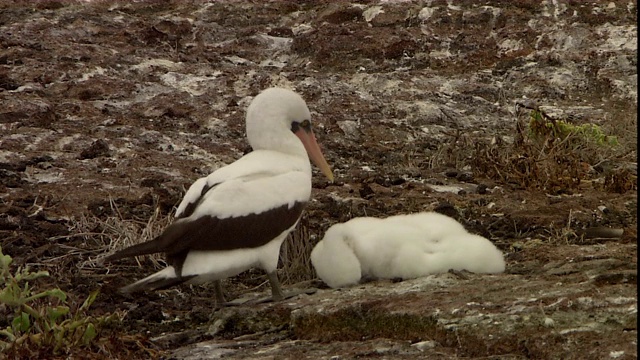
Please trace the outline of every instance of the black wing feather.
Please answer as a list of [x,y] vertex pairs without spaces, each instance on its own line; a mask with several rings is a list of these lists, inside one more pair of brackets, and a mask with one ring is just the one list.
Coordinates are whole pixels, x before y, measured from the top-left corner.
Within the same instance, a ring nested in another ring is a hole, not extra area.
[[[287,204],[256,214],[221,219],[213,216],[203,216],[196,219],[181,218],[166,228],[163,234],[150,241],[135,245],[117,252],[107,257],[104,261],[114,261],[122,258],[162,252],[170,256],[179,254],[189,250],[216,251],[258,247],[266,244],[298,221],[307,202],[295,202],[291,209]],[[184,256],[177,256],[183,260]]]
[[175,218],[178,219],[185,218],[191,216],[195,210],[202,202],[204,198],[208,191],[214,188],[221,183],[216,183],[211,185],[205,184],[205,185],[202,190],[199,198],[195,201],[191,203],[187,204],[184,211],[178,216]]

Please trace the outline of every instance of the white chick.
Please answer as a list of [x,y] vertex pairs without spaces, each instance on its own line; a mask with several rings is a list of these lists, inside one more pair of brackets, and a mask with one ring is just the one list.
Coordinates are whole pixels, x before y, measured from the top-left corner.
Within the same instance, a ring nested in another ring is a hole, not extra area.
[[324,237],[314,248],[311,254],[311,261],[319,277],[332,288],[343,287],[356,284],[364,277],[378,279],[388,279],[397,278],[408,279],[455,270],[465,270],[476,273],[499,273],[505,271],[505,262],[502,253],[486,238],[468,233],[462,225],[450,217],[435,212],[424,212],[415,214],[394,216],[383,219],[368,217],[355,218],[343,223],[337,224],[328,229]]

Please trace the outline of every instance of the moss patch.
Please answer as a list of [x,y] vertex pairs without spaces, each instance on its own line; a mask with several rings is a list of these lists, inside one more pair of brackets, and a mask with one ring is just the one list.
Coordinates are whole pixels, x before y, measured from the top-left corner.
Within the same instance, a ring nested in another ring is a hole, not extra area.
[[397,313],[397,314],[385,312],[385,310],[362,304],[342,309],[328,315],[316,313],[310,314],[294,319],[294,335],[301,339],[314,339],[322,341],[355,341],[379,338],[399,339],[415,341],[419,341],[428,337],[434,337],[438,331],[444,331],[438,328],[436,320],[431,317]]

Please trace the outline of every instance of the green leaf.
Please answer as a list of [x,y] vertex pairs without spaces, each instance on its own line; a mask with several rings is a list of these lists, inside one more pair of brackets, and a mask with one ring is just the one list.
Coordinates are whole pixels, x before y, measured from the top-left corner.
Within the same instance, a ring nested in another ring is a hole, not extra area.
[[[26,269],[19,269],[18,271],[20,272],[19,276],[19,280],[28,281],[43,277],[47,277],[49,276],[49,272],[48,271],[44,271],[30,272],[28,268],[24,268]],[[18,279],[18,277],[15,278]]]
[[[13,329],[10,327],[8,327],[3,330],[0,330],[0,336],[3,336],[7,338],[10,342],[14,341],[16,337],[15,336]],[[1,344],[1,340],[0,342]]]
[[86,346],[88,346],[91,342],[97,335],[97,332],[95,327],[92,323],[88,323],[85,329],[84,333],[82,337],[82,344]]
[[48,307],[47,310],[47,316],[50,322],[55,323],[57,322],[59,318],[68,314],[70,310],[69,311],[69,307],[65,306],[57,306],[55,307]]
[[38,346],[41,346],[42,340],[42,333],[39,333],[35,334],[31,334],[29,338],[32,343]]
[[37,294],[33,295],[30,296],[25,299],[25,302],[31,301],[36,299],[48,296],[51,296],[57,298],[62,302],[66,301],[67,296],[66,293],[61,290],[57,288],[49,290],[45,291],[44,291]]
[[37,311],[28,305],[23,303],[21,307],[23,311],[24,312],[25,312],[35,319],[37,320],[42,318],[42,316],[41,312]]
[[20,332],[27,332],[31,328],[31,324],[29,316],[30,315],[25,312],[21,312],[21,314],[20,315],[15,317],[12,322],[12,327]]
[[21,305],[21,303],[20,298],[16,296],[13,288],[6,288],[1,290],[0,293],[0,303],[6,304],[7,305],[11,307],[13,307]]
[[66,293],[60,289],[56,288],[51,290],[46,291],[46,294],[49,296],[55,297],[59,299],[61,301],[66,301],[67,297]]
[[54,348],[54,352],[56,352],[60,349],[64,342],[64,338],[66,332],[64,327],[60,327],[54,334],[55,343]]
[[3,255],[0,248],[0,268],[9,268],[10,264],[12,263],[12,257],[8,255]]
[[96,290],[91,293],[90,294],[79,309],[80,310],[87,310],[97,297],[99,293],[99,290]]

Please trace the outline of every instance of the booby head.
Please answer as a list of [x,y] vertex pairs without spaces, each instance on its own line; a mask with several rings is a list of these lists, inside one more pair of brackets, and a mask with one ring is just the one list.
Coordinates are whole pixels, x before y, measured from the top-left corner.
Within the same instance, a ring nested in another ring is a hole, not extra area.
[[310,111],[301,96],[290,90],[282,88],[270,88],[263,91],[255,97],[247,109],[246,128],[248,142],[254,150],[270,150],[303,156],[305,152],[312,161],[331,182],[335,178],[317,142],[312,129]]

